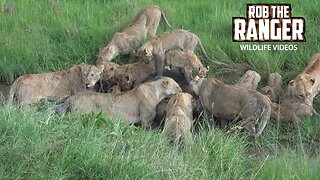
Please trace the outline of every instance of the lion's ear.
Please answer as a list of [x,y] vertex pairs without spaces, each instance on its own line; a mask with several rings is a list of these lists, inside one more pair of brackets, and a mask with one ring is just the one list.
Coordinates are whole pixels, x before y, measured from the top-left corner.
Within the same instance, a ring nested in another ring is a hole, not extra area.
[[79,71],[82,72],[84,71],[84,64],[82,62],[79,66],[78,64]]
[[168,88],[170,86],[170,82],[167,80],[163,80],[163,81],[162,85],[163,83],[163,87]]
[[314,85],[316,80],[315,80],[314,76],[313,78],[310,78],[310,83],[311,81],[312,85]]
[[294,80],[291,80],[288,84],[288,85],[293,86],[294,84]]
[[97,67],[101,73],[102,72],[104,71],[104,65],[102,64],[100,65],[98,65]]

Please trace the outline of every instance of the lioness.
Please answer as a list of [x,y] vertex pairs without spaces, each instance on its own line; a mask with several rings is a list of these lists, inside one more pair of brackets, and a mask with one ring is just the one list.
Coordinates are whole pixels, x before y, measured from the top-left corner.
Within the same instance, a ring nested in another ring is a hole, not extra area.
[[187,142],[185,143],[191,143],[192,141],[191,129],[193,121],[193,98],[190,94],[186,93],[177,93],[171,97],[166,108],[166,116],[165,120],[164,131],[167,136],[174,144],[178,145],[182,140]]
[[24,75],[16,79],[11,86],[8,101],[9,104],[16,104],[22,106],[32,103],[40,101],[42,99],[56,99],[62,97],[68,96],[76,93],[85,91],[88,88],[93,88],[96,82],[100,79],[100,75],[103,70],[104,66],[98,66],[82,64],[78,65],[72,66],[69,70],[42,74],[30,74]]
[[163,19],[170,29],[172,29],[162,10],[157,6],[150,6],[140,10],[140,11],[135,17],[132,23],[120,32],[115,33],[110,43],[99,52],[98,57],[97,64],[99,64],[103,61],[110,61],[120,54],[128,54],[135,51],[141,43],[142,39],[147,36],[153,37],[155,34],[161,18]]
[[142,84],[136,88],[130,91],[122,93],[79,93],[70,97],[61,105],[57,105],[54,109],[57,113],[66,113],[67,111],[71,111],[90,112],[96,110],[106,111],[111,118],[117,118],[117,116],[121,114],[124,121],[130,124],[137,123],[141,123],[141,125],[147,127],[151,125],[151,123],[155,116],[156,112],[156,107],[159,102],[166,97],[181,91],[181,89],[177,83],[170,78],[164,77],[164,78],[151,82]]
[[268,86],[261,88],[261,93],[268,96],[272,102],[280,103],[279,102],[282,90],[282,88],[281,87],[283,82],[282,77],[279,73],[273,73],[269,75]]
[[[167,32],[161,34],[161,35],[154,37],[149,40],[144,44],[137,50],[137,55],[143,59],[146,63],[151,62],[153,59],[157,76],[155,77],[156,79],[162,76],[165,65],[165,56],[166,52],[171,50],[178,49],[191,53],[193,53],[197,45],[199,45],[202,52],[207,58],[211,60],[211,59],[207,54],[200,40],[197,35],[188,31],[181,29],[177,29]],[[213,61],[219,65],[225,65],[225,63]]]
[[245,89],[256,90],[261,79],[261,77],[257,72],[250,70],[248,70],[240,79],[238,83],[236,85],[241,87]]
[[225,84],[218,80],[213,78],[205,79],[207,78],[200,78],[196,77],[191,81],[190,86],[199,97],[205,109],[213,114],[214,117],[230,120],[234,120],[240,117],[242,119],[239,124],[241,128],[244,128],[245,133],[250,137],[258,137],[262,133],[266,126],[270,118],[271,113],[271,109],[269,99],[265,96],[256,91],[250,90],[245,89],[240,87]]
[[289,82],[285,96],[285,99],[289,99],[290,100],[294,99],[294,101],[299,102],[303,101],[306,99],[312,103],[314,98],[319,91],[320,89],[320,53],[318,53],[313,56],[311,60],[305,69],[292,80]]
[[207,68],[203,66],[203,65],[199,59],[194,53],[190,52],[183,51],[177,50],[172,50],[174,51],[169,51],[166,53],[165,64],[167,66],[173,66],[182,69],[186,80],[189,83],[191,81],[192,77],[192,71],[194,70],[200,78],[201,77],[205,77],[207,73]]

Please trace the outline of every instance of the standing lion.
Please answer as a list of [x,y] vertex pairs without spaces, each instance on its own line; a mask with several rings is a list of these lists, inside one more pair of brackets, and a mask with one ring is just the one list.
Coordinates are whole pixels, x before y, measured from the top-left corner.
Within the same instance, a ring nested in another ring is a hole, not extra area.
[[262,134],[270,118],[271,114],[271,108],[269,99],[265,96],[256,91],[246,89],[233,85],[229,85],[225,84],[219,80],[214,78],[195,78],[191,81],[190,86],[199,97],[205,109],[211,113],[215,117],[225,119],[230,121],[240,119],[238,123],[238,127],[243,128],[248,137],[257,137]]
[[[155,68],[156,72],[156,76],[155,79],[159,79],[162,75],[165,67],[166,61],[166,53],[172,50],[179,49],[185,51],[189,53],[194,53],[195,47],[199,46],[203,54],[207,59],[212,60],[206,52],[203,46],[201,41],[197,35],[191,32],[181,29],[176,29],[161,34],[152,38],[142,45],[137,51],[137,55],[143,59],[147,63],[154,61]],[[212,61],[219,65],[223,65],[228,66],[222,62]]]
[[150,6],[140,10],[140,11],[135,17],[132,23],[120,32],[115,33],[110,43],[99,52],[98,56],[97,65],[104,61],[110,61],[120,54],[128,54],[134,52],[139,46],[144,38],[148,36],[151,37],[155,36],[161,17],[171,30],[172,28],[167,19],[163,11],[157,6]]

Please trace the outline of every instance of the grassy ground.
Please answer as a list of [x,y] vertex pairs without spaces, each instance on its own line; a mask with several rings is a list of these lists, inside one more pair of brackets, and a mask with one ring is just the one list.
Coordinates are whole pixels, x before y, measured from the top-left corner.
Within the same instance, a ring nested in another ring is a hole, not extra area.
[[[146,179],[163,178],[184,179],[188,178],[209,179],[318,179],[320,170],[319,146],[320,134],[319,119],[305,119],[298,131],[286,124],[271,123],[261,138],[254,142],[248,142],[240,135],[229,135],[222,131],[212,127],[195,134],[195,144],[189,151],[179,150],[170,146],[162,133],[158,130],[149,131],[112,121],[101,114],[80,115],[72,114],[62,117],[55,116],[48,108],[36,113],[25,110],[3,107],[0,111],[0,176],[4,179],[12,178],[41,179],[49,177],[53,179],[98,178],[112,177],[117,178],[142,178]],[[45,0],[41,1],[31,0],[22,1],[16,0],[0,0],[1,7],[0,18],[0,77],[10,84],[18,76],[26,73],[55,71],[68,68],[73,64],[83,63],[94,63],[99,49],[107,44],[113,33],[126,26],[141,7],[155,4],[163,8],[172,26],[187,29],[197,34],[212,57],[230,64],[236,63],[237,72],[228,73],[219,71],[211,64],[210,74],[217,76],[229,82],[234,82],[249,68],[261,74],[264,83],[271,72],[279,72],[287,81],[304,68],[313,54],[320,50],[319,2],[315,0],[297,1],[286,1],[292,4],[293,16],[303,16],[306,20],[306,43],[298,43],[298,51],[240,51],[239,44],[231,41],[232,16],[245,16],[246,1],[204,1],[190,0],[181,2],[177,0],[140,0],[136,2],[127,0],[114,1],[108,0]],[[315,108],[320,111],[320,101],[316,97]],[[168,30],[162,23],[158,32],[162,32]],[[274,4],[278,1],[266,1]]]

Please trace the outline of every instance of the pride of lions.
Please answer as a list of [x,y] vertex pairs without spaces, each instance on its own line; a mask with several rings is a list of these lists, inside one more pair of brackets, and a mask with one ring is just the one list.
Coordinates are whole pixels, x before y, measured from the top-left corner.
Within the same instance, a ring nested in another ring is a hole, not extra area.
[[[138,123],[145,127],[150,127],[157,120],[163,120],[165,133],[172,142],[178,143],[184,140],[193,140],[191,131],[194,120],[203,111],[211,115],[222,127],[231,129],[238,126],[248,137],[255,138],[262,134],[271,118],[284,122],[293,122],[296,127],[302,117],[317,115],[313,107],[313,99],[320,90],[320,53],[316,54],[305,69],[293,79],[289,83],[285,93],[282,92],[282,76],[277,73],[270,74],[268,84],[258,91],[257,88],[261,78],[257,72],[248,70],[235,85],[227,84],[216,78],[206,76],[208,70],[193,51],[198,45],[205,57],[220,66],[229,66],[223,63],[211,60],[197,35],[188,31],[180,29],[173,29],[170,25],[162,10],[156,6],[150,6],[140,10],[129,25],[120,32],[115,33],[109,44],[100,51],[95,65],[82,64],[73,66],[68,70],[43,74],[28,74],[17,78],[11,86],[8,101],[10,105],[24,106],[38,102],[43,99],[54,101],[68,97],[63,103],[54,105],[53,110],[59,114],[63,114],[72,111],[85,113],[95,111],[103,111],[113,118],[119,118],[130,124]],[[124,54],[130,54],[138,57],[142,60],[136,63],[120,65],[112,61],[115,57]],[[161,18],[171,30],[159,35],[155,35]],[[146,43],[142,41],[147,38]]]

